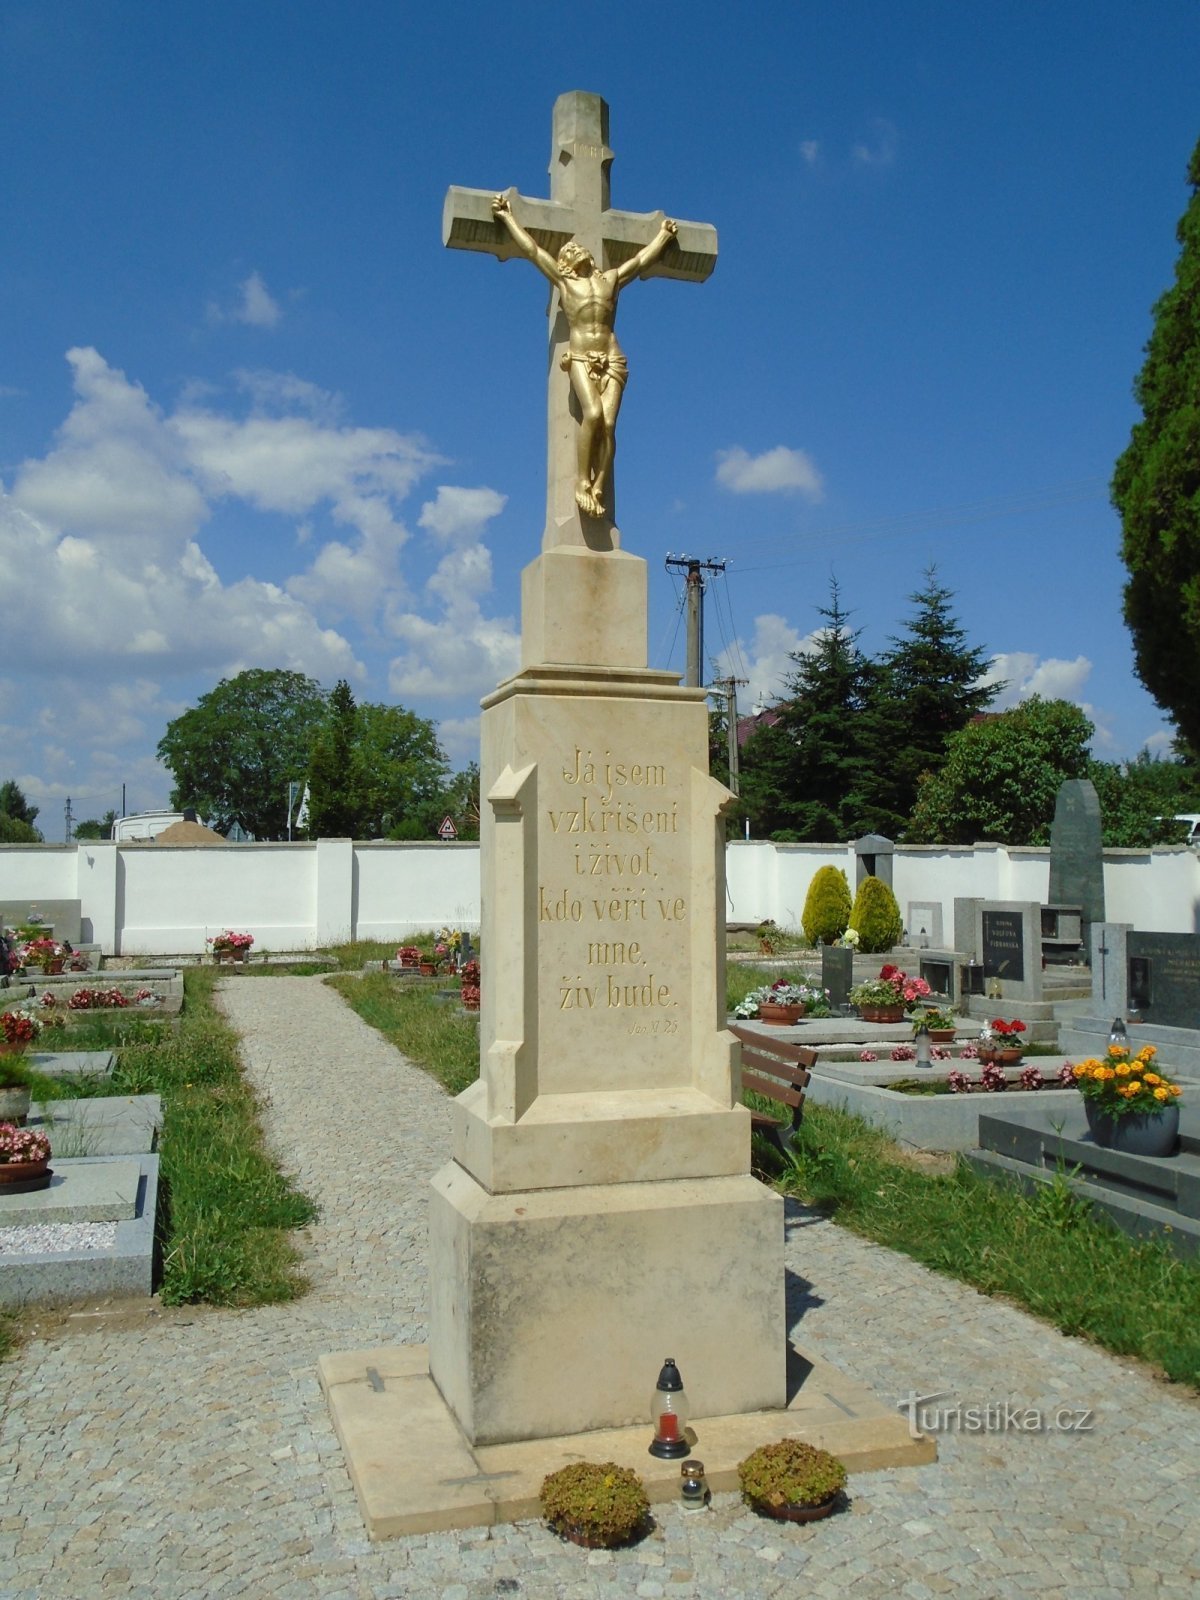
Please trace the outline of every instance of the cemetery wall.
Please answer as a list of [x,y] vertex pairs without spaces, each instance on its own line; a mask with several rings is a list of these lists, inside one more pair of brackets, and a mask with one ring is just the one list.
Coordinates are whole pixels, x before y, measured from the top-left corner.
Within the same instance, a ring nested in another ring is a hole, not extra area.
[[[476,929],[480,921],[478,845],[472,844],[321,841],[317,843],[172,846],[85,841],[75,845],[0,846],[0,902],[80,900],[83,937],[118,955],[202,953],[206,936],[228,926],[253,931],[258,949],[301,949],[354,937],[391,939],[445,924]],[[894,887],[903,915],[911,902],[941,902],[944,930],[952,930],[955,897],[1045,902],[1049,880],[1049,850],[980,844],[973,847],[897,847],[893,859]],[[809,883],[820,865],[842,866],[852,887],[856,872],[853,846],[775,844],[765,841],[734,841],[728,846],[726,917],[731,922],[775,921],[781,927],[798,930]],[[1106,918],[1145,931],[1200,932],[1200,852],[1183,847],[1104,852]]]

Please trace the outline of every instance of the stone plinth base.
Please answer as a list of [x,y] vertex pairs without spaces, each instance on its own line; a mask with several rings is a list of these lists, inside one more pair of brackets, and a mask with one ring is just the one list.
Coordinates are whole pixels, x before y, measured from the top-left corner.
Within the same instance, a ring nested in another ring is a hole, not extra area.
[[708,1416],[780,1408],[786,1398],[782,1199],[748,1175],[490,1194],[453,1161],[434,1178],[430,1225],[430,1373],[470,1443],[488,1445],[625,1426],[645,1419],[655,1378],[666,1356],[679,1359],[692,1406]]
[[647,605],[647,565],[643,559],[615,549],[599,553],[585,548],[561,546],[542,553],[522,573],[522,665],[561,664],[644,669],[647,663],[646,611]]
[[[468,1445],[428,1374],[426,1346],[395,1346],[325,1355],[319,1362],[320,1376],[370,1539],[376,1540],[448,1529],[486,1526],[540,1516],[539,1489],[544,1476],[571,1462],[612,1460],[641,1474],[652,1503],[679,1499],[679,1461],[661,1461],[647,1453],[652,1431],[647,1420],[624,1429],[482,1447]],[[790,1367],[792,1394],[786,1409],[697,1419],[689,1432],[713,1493],[737,1491],[736,1464],[758,1446],[793,1436],[836,1454],[853,1473],[936,1461],[936,1441],[923,1434],[912,1437],[907,1419],[829,1363],[794,1354]],[[690,1363],[682,1368],[685,1381],[691,1387]]]
[[587,1095],[542,1095],[518,1123],[486,1117],[486,1087],[480,1079],[453,1102],[453,1155],[458,1164],[474,1174],[492,1194],[526,1189],[535,1174],[539,1190],[595,1184],[660,1182],[672,1179],[745,1175],[748,1164],[750,1117],[744,1106],[721,1106],[693,1087],[602,1092]]

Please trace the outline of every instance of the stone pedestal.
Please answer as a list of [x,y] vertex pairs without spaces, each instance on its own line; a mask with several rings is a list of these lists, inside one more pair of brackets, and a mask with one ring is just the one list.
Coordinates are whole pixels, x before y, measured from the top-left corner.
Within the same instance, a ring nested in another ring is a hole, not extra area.
[[523,575],[524,627],[526,666],[483,703],[481,1079],[455,1101],[453,1160],[435,1179],[431,1229],[430,1374],[473,1445],[617,1427],[644,1416],[663,1357],[678,1354],[698,1415],[783,1407],[786,1397],[781,1201],[749,1175],[749,1118],[740,1101],[735,1042],[725,1028],[723,810],[732,797],[709,776],[706,696],[645,665],[645,562],[629,555],[572,549],[544,552]]

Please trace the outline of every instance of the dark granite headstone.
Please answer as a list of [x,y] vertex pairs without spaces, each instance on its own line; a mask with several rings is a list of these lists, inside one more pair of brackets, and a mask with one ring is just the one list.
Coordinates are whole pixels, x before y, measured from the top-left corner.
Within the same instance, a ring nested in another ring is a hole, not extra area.
[[893,888],[894,843],[884,836],[868,834],[855,841],[856,863],[856,890],[866,876],[875,876]]
[[1082,915],[1081,941],[1085,949],[1090,947],[1090,923],[1105,921],[1101,810],[1096,788],[1088,779],[1075,779],[1064,781],[1058,792],[1051,834],[1048,904],[1080,908]]
[[828,991],[829,1003],[835,1010],[848,1003],[848,995],[853,983],[853,952],[849,947],[823,946],[821,950],[821,986]]
[[981,913],[982,923],[982,965],[984,979],[998,978],[1015,982],[1023,982],[1025,973],[1025,958],[1023,934],[1023,916],[1019,911],[985,910]]
[[1200,1028],[1200,936],[1192,934],[1144,933],[1130,931],[1125,938],[1128,966],[1128,1007],[1144,1022],[1161,1026]]

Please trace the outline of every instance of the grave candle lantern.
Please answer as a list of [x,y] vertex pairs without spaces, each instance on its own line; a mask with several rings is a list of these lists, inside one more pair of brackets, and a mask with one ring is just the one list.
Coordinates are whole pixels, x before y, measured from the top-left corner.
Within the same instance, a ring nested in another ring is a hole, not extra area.
[[1113,1021],[1109,1037],[1109,1046],[1128,1047],[1128,1037],[1125,1022],[1121,1016],[1116,1016]]
[[657,1380],[651,1403],[651,1414],[655,1429],[655,1434],[648,1452],[663,1459],[688,1457],[691,1447],[687,1434],[687,1424],[690,1413],[679,1371],[673,1358],[666,1358]]
[[931,1066],[932,1058],[930,1033],[926,1022],[922,1020],[917,1027],[915,1037],[916,1063],[918,1067],[927,1068]]

